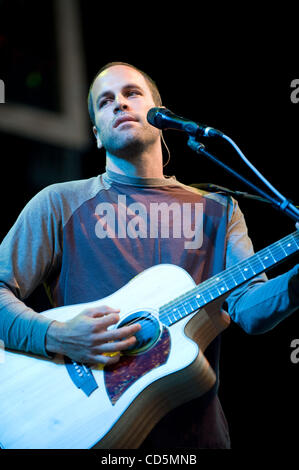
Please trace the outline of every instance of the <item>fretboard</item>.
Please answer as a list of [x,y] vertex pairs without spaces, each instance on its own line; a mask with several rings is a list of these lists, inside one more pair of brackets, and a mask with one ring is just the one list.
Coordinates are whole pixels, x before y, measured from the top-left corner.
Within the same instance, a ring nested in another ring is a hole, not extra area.
[[224,294],[245,283],[261,273],[265,272],[279,263],[299,250],[299,231],[297,231],[265,248],[248,258],[212,277],[180,296],[160,307],[159,312],[159,316],[161,320],[165,325],[170,326],[175,323],[220,297]]

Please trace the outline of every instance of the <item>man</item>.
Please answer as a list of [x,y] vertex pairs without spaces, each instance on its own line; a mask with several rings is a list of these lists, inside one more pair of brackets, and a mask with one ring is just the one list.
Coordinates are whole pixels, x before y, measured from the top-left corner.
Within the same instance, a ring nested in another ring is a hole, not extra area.
[[[112,364],[119,360],[119,353],[133,345],[139,324],[117,329],[106,329],[119,321],[119,310],[104,305],[100,308],[87,310],[67,322],[52,321],[28,308],[23,301],[40,283],[46,283],[54,307],[96,300],[111,294],[144,269],[159,263],[174,263],[186,269],[197,284],[252,254],[253,250],[242,214],[235,200],[224,196],[204,194],[163,175],[162,151],[160,131],[149,124],[146,117],[150,108],[161,105],[160,95],[155,85],[148,76],[131,65],[122,63],[110,63],[101,70],[92,83],[89,96],[89,108],[98,147],[106,150],[106,173],[86,180],[51,185],[36,195],[24,209],[15,224],[2,243],[0,251],[0,337],[8,347],[46,356],[55,353],[63,353],[78,362]],[[214,387],[201,398],[182,406],[168,414],[154,429],[144,443],[145,447],[171,447],[230,448],[230,442],[227,424],[217,394],[218,380]],[[281,320],[295,311],[299,304],[299,265],[288,272],[268,282],[265,275],[259,276],[234,292],[227,300],[228,313],[247,333],[260,333],[271,329]],[[150,216],[153,205],[162,203],[169,209],[174,201],[178,204],[175,208],[190,207],[188,231],[197,243],[186,245],[185,220],[180,218],[185,211],[168,210],[169,221],[157,220],[154,228]],[[218,336],[208,347],[205,355],[218,375],[220,340]],[[139,208],[138,223],[132,226],[132,215],[136,217]],[[198,229],[203,231],[202,239],[195,237]],[[109,208],[113,208],[115,217],[109,218]],[[163,235],[165,229],[170,229],[167,236]]]

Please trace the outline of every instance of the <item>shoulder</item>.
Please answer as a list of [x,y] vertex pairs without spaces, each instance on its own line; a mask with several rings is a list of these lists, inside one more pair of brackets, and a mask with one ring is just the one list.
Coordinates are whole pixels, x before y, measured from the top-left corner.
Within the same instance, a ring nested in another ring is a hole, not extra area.
[[22,212],[23,215],[34,214],[36,218],[37,216],[46,217],[51,217],[63,219],[65,223],[74,211],[88,200],[96,196],[97,193],[103,188],[103,184],[101,182],[101,175],[91,178],[51,184],[41,190],[27,203]]
[[36,196],[38,198],[54,199],[58,197],[60,199],[73,197],[77,198],[79,197],[88,199],[94,196],[101,188],[100,180],[100,176],[96,176],[88,179],[75,180],[52,184],[42,189]]
[[186,191],[194,194],[210,202],[221,206],[227,209],[230,215],[234,211],[237,205],[237,201],[231,196],[227,194],[219,192],[213,192],[201,189],[199,184],[190,185],[184,184],[175,179],[175,183],[181,188]]

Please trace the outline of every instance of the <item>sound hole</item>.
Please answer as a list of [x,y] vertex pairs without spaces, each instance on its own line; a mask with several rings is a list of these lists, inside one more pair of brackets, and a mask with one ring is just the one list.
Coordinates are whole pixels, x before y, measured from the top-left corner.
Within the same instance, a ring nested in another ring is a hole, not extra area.
[[118,328],[131,325],[133,323],[139,323],[141,326],[141,330],[135,334],[136,340],[135,344],[122,353],[130,355],[135,355],[140,354],[148,350],[155,345],[161,335],[162,329],[161,325],[159,321],[154,315],[147,311],[137,311],[129,315],[120,321],[116,328]]

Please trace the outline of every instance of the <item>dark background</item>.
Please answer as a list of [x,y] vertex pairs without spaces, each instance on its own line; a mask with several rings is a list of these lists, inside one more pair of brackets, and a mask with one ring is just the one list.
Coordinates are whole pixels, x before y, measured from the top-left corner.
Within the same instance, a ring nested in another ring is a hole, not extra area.
[[[237,143],[246,156],[281,193],[298,205],[298,121],[299,105],[291,102],[291,81],[297,77],[295,44],[291,36],[293,12],[287,11],[286,33],[281,33],[285,19],[280,10],[263,13],[244,6],[231,15],[227,8],[195,9],[192,5],[172,4],[162,12],[158,4],[112,4],[105,7],[98,1],[60,0],[63,4],[77,14],[76,28],[81,46],[80,58],[84,73],[83,93],[74,97],[80,104],[87,126],[86,135],[80,143],[59,142],[22,131],[22,124],[16,115],[16,126],[9,129],[0,126],[1,158],[1,216],[0,237],[4,237],[27,201],[42,188],[54,182],[91,177],[105,170],[105,154],[97,150],[88,121],[86,98],[89,84],[99,68],[107,62],[116,60],[132,63],[148,73],[157,83],[165,106],[178,114],[220,129]],[[249,336],[234,324],[223,333],[222,344],[220,398],[229,423],[233,448],[251,451],[268,448],[290,449],[297,445],[296,424],[299,420],[298,389],[298,365],[291,363],[291,340],[298,337],[298,311],[273,330],[260,336]],[[63,99],[64,90],[60,82],[61,61],[68,61],[68,52],[64,52],[58,32],[58,17],[61,13],[55,1],[44,2],[12,0],[0,2],[0,77],[5,83],[5,104],[0,104],[0,117],[13,105],[22,105],[58,116],[64,114]],[[197,155],[187,147],[185,135],[169,130],[164,134],[171,153],[171,159],[165,170],[166,175],[174,175],[185,184],[210,182],[236,190],[250,191],[247,187],[201,156]],[[240,199],[240,201],[256,251],[294,231],[294,222],[265,203]],[[256,184],[257,180],[226,142],[205,142],[209,150]],[[47,304],[43,292],[39,291],[27,301],[39,311]],[[298,262],[297,257],[268,272],[269,278],[281,274]],[[69,74],[69,87],[79,78]],[[80,55],[75,44],[72,53]]]

